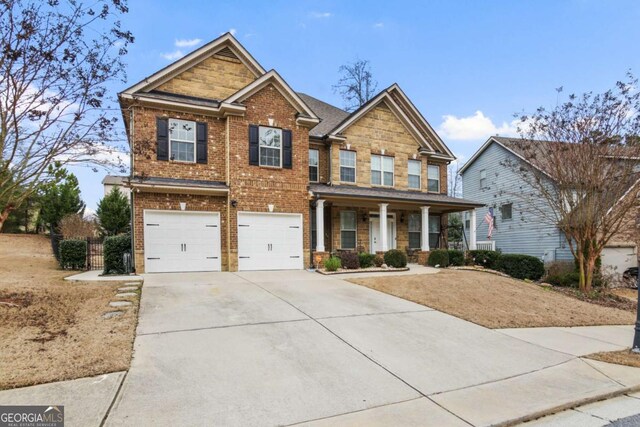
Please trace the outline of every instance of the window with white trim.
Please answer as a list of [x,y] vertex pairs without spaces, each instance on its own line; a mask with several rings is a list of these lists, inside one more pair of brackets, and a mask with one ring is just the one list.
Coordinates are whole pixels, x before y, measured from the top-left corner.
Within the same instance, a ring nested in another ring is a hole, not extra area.
[[266,166],[281,167],[282,163],[282,129],[259,126],[259,162],[260,166]]
[[170,156],[171,160],[187,162],[195,162],[196,132],[196,122],[177,119],[169,119],[168,123],[169,127]]
[[440,165],[428,165],[428,191],[438,193],[440,192]]
[[341,211],[340,216],[341,249],[356,249],[356,229],[357,225],[356,220],[356,211]]
[[479,178],[480,189],[486,188],[486,170],[484,169],[480,171],[480,180]]
[[339,155],[340,159],[340,181],[345,182],[356,183],[356,152],[344,150],[340,150]]
[[315,149],[309,149],[309,181],[314,182],[318,182],[319,178],[319,172],[318,174],[319,166],[319,150]]
[[377,155],[371,155],[371,184],[375,185],[394,186],[394,159],[393,157]]
[[429,222],[428,226],[429,236],[429,245],[430,249],[438,249],[440,240],[441,228],[441,219],[440,215],[429,215]]
[[421,168],[422,162],[419,160],[408,160],[408,188],[413,189],[421,189]]
[[513,219],[512,218],[512,207],[513,209],[512,203],[506,203],[508,204],[503,204],[500,208],[502,221],[509,220]]
[[408,215],[408,223],[409,245],[409,249],[417,249],[421,248],[421,213],[412,213]]

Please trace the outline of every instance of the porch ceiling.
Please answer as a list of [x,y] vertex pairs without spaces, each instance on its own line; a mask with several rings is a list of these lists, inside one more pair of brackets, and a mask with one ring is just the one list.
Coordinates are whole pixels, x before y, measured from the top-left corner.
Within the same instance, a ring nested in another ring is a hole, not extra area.
[[464,211],[484,206],[484,204],[440,194],[427,193],[380,188],[372,188],[340,185],[334,186],[320,184],[318,185],[311,185],[310,189],[316,198],[322,198],[338,206],[374,207],[379,203],[389,203],[389,209],[416,209],[422,206],[429,206],[433,208],[433,212],[447,213]]

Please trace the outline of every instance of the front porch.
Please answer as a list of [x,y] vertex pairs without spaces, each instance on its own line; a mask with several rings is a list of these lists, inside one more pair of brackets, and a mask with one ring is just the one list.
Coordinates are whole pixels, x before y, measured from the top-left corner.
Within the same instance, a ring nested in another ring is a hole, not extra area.
[[311,239],[312,263],[317,265],[318,259],[326,259],[330,254],[345,251],[376,253],[383,253],[392,249],[398,249],[407,253],[410,261],[425,264],[430,250],[447,248],[447,235],[448,214],[455,212],[470,211],[470,223],[469,248],[474,249],[476,244],[475,209],[479,204],[438,194],[399,191],[389,189],[315,186],[313,192],[316,197],[311,206]]

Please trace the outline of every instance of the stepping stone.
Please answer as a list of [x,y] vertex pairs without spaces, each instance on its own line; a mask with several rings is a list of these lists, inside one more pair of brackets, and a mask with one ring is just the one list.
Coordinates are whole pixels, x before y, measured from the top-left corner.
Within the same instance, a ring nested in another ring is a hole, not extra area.
[[137,286],[126,286],[118,288],[118,291],[126,292],[129,291],[135,291],[139,289]]
[[122,307],[131,306],[132,304],[131,302],[127,301],[115,301],[109,303],[109,306],[114,307]]
[[139,287],[141,284],[141,282],[128,282],[123,284],[126,286],[134,286]]
[[108,312],[103,314],[102,316],[104,319],[108,319],[117,317],[121,316],[124,312],[120,311],[111,311],[113,312]]
[[116,297],[120,298],[124,298],[133,297],[137,296],[137,293],[131,292],[125,292],[121,293],[117,293],[116,296]]

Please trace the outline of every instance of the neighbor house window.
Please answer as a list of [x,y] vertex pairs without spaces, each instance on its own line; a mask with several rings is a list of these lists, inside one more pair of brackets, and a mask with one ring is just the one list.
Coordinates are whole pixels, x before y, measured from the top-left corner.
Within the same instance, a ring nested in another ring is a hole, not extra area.
[[281,167],[282,149],[282,131],[281,129],[259,126],[259,162],[260,166],[266,166]]
[[192,121],[181,120],[177,119],[169,119],[169,133],[171,160],[190,162],[195,162],[196,131],[196,123]]
[[417,213],[411,213],[408,217],[408,223],[409,245],[409,249],[416,249],[421,248],[421,214]]
[[439,244],[441,229],[441,219],[440,215],[429,215],[429,225],[428,229],[429,233],[429,245],[430,249],[435,249],[439,248]]
[[316,213],[316,209],[311,209],[310,212],[310,217],[311,227],[310,225],[311,233],[311,248],[313,252],[317,246],[317,234]]
[[479,181],[480,185],[480,189],[486,188],[486,169],[485,171],[484,169],[480,171],[480,179]]
[[389,156],[371,155],[371,183],[375,185],[394,186],[394,158]]
[[342,211],[340,215],[341,244],[341,249],[356,249],[356,211]]
[[470,228],[470,216],[469,212],[465,211],[464,214],[464,223],[465,229],[469,230]]
[[500,209],[501,209],[501,216],[503,221],[512,219],[512,203],[507,203],[509,204],[503,204]]
[[352,151],[340,150],[339,154],[340,158],[340,182],[347,182],[356,183],[356,153]]
[[421,189],[421,168],[422,162],[419,160],[408,160],[408,187],[411,189]]
[[319,151],[316,149],[309,149],[309,180],[312,182],[318,182],[319,157]]
[[428,165],[428,191],[433,192],[440,193],[440,165]]

